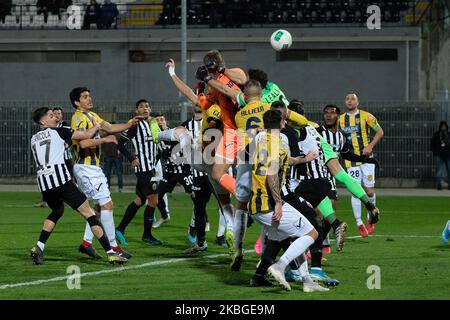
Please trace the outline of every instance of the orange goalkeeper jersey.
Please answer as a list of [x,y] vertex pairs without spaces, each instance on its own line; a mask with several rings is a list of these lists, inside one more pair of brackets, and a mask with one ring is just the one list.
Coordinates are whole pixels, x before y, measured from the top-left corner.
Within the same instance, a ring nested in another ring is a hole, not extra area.
[[[232,99],[221,93],[214,88],[208,87],[208,91],[207,95],[200,94],[199,99],[198,103],[201,109],[206,110],[214,104],[219,104],[221,111],[221,118],[224,125],[224,129],[237,129],[235,122],[235,116],[237,109],[236,101]],[[239,91],[242,89],[224,74],[220,74],[217,80],[229,87]],[[244,73],[243,69],[237,68],[229,69],[236,72],[240,72]]]

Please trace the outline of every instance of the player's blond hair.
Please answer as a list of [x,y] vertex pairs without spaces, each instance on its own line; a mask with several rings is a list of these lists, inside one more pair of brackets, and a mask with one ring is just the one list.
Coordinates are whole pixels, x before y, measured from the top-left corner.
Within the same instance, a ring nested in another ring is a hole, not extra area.
[[250,97],[261,96],[262,94],[262,89],[260,83],[256,80],[250,80],[245,83],[245,84],[243,92],[246,97]]

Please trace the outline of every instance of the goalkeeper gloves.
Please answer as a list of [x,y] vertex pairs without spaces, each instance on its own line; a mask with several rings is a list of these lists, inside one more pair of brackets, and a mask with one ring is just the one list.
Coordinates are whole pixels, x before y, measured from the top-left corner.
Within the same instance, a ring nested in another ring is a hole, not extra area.
[[197,79],[206,83],[210,80],[212,79],[211,75],[210,75],[207,67],[206,66],[202,66],[198,68],[195,75]]
[[225,66],[219,66],[216,62],[215,60],[209,60],[206,64],[206,66],[210,72],[215,73],[213,72],[218,72],[223,74],[225,72],[226,68]]

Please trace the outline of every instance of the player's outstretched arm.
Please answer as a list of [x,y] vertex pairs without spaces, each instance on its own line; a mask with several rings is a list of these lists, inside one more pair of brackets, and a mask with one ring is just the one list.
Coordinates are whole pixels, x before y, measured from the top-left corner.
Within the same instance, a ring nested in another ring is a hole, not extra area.
[[215,70],[214,69],[218,72],[223,74],[236,84],[239,85],[243,86],[248,80],[247,76],[243,70],[239,68],[227,68],[224,66],[219,66],[215,61],[211,61],[211,64],[203,67]]
[[166,68],[168,68],[169,75],[170,75],[173,82],[181,94],[182,94],[190,101],[195,105],[199,104],[198,103],[198,96],[193,92],[189,86],[188,86],[176,75],[175,70],[175,62],[174,60],[170,58],[168,62],[165,65]]
[[232,81],[236,84],[239,85],[244,85],[248,80],[248,79],[245,73],[240,69],[228,69],[226,68],[223,73]]
[[289,165],[297,165],[313,161],[315,159],[318,157],[318,154],[314,152],[310,152],[304,157],[289,157],[288,160]]
[[377,159],[372,157],[358,155],[351,152],[347,149],[348,150],[342,150],[340,154],[343,159],[354,162],[359,162],[375,164],[375,165],[378,169],[379,165],[379,163]]
[[90,139],[97,133],[101,126],[94,120],[93,122],[94,126],[91,128],[84,131],[78,130],[73,132],[72,136],[72,140],[76,140],[78,141],[88,139]]
[[110,135],[99,139],[91,139],[81,140],[79,143],[82,149],[83,148],[84,149],[94,147],[100,145],[104,143],[112,143],[117,144],[117,139],[114,135]]
[[130,120],[128,123],[118,124],[111,124],[107,122],[106,122],[102,125],[101,129],[111,134],[116,133],[118,133],[126,130],[136,125],[141,121],[146,119],[146,117],[142,116],[136,116]]
[[241,92],[235,89],[231,88],[227,86],[218,80],[212,79],[207,82],[208,85],[217,90],[228,97],[233,100],[236,100],[236,98]]
[[296,128],[308,125],[309,123],[307,118],[300,114],[289,109],[287,109],[286,118],[287,121],[288,119],[288,123],[292,125],[295,129]]

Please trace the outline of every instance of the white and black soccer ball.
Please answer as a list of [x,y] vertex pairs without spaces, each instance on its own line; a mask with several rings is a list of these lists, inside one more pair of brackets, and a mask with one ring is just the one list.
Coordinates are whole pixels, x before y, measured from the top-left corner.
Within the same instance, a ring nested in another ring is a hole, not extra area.
[[292,44],[292,37],[291,35],[288,31],[281,29],[274,31],[270,38],[271,45],[275,51],[282,51],[286,50],[290,48]]

